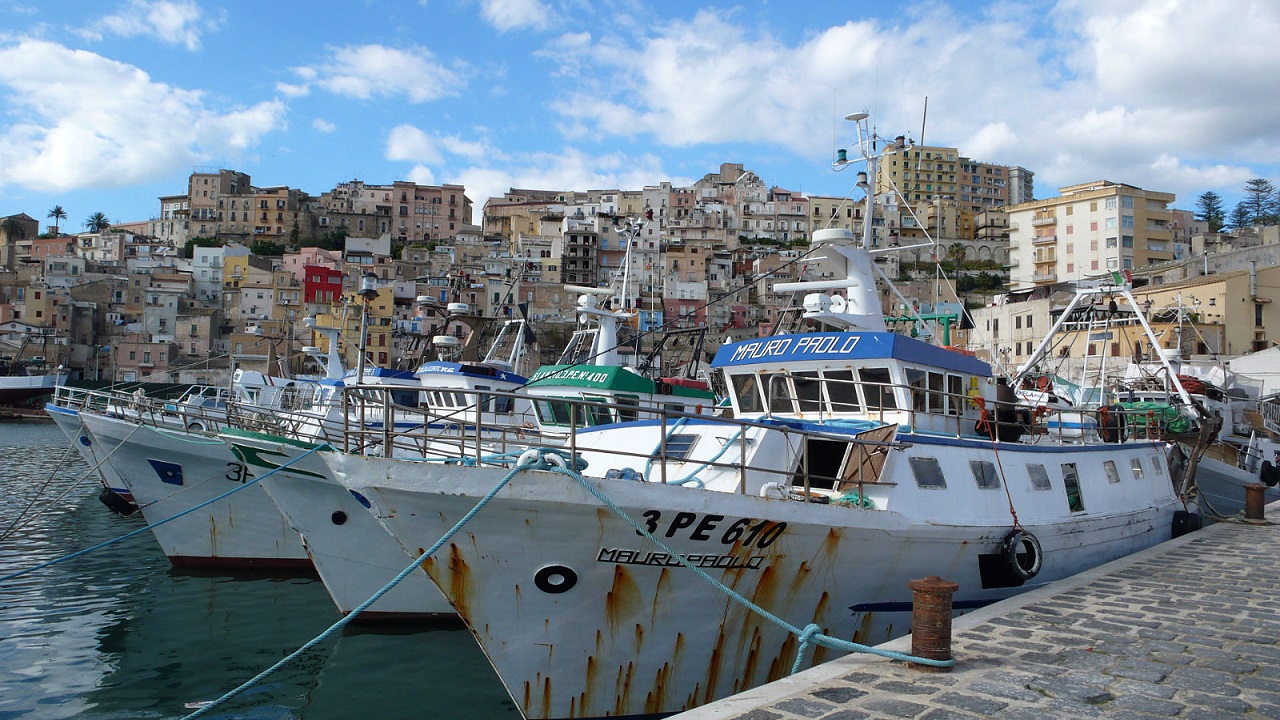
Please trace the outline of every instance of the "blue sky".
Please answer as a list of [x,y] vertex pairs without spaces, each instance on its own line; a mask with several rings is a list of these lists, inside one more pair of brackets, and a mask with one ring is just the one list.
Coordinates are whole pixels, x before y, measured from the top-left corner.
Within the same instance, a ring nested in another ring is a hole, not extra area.
[[815,194],[846,195],[854,178],[829,171],[836,127],[845,146],[848,126],[835,118],[867,109],[882,135],[909,133],[924,140],[984,161],[1033,169],[1038,197],[1053,196],[1061,186],[1103,178],[1178,194],[1177,207],[1192,208],[1199,193],[1212,189],[1234,204],[1249,177],[1280,179],[1280,3],[1172,0],[876,3],[843,1],[711,3],[578,0],[350,0],[343,2],[140,0],[93,2],[0,0],[0,216],[24,211],[44,222],[49,208],[62,205],[72,230],[98,210],[117,222],[156,217],[159,195],[180,193],[194,168],[229,167],[249,173],[257,186],[290,185],[316,195],[345,180],[463,183],[476,206],[511,186],[560,189],[635,188],[665,180],[684,185],[727,162],[741,162],[774,185]]

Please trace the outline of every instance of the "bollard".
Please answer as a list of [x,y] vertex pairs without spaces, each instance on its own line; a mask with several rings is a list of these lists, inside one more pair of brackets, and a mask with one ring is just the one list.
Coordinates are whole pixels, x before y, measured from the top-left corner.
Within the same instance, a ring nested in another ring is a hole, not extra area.
[[[913,592],[912,637],[912,655],[933,660],[948,660],[952,658],[951,643],[952,615],[952,597],[959,585],[935,576],[909,581],[908,586]],[[950,672],[950,667],[939,667],[910,663],[914,669],[932,672]]]
[[1260,521],[1265,520],[1265,486],[1255,483],[1245,485],[1245,519]]

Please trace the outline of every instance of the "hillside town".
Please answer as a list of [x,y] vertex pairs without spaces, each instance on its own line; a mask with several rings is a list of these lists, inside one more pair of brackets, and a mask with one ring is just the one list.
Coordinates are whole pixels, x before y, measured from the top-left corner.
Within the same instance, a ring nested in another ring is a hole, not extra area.
[[[466,330],[445,316],[450,304],[464,303],[473,315],[502,318],[517,312],[530,319],[552,358],[575,321],[576,286],[611,287],[625,274],[639,332],[705,327],[709,353],[721,342],[769,334],[795,299],[772,289],[777,282],[823,279],[826,268],[806,256],[812,231],[842,227],[867,240],[885,277],[899,289],[881,288],[884,310],[900,332],[937,337],[1007,368],[1024,363],[1070,296],[1070,284],[1123,274],[1158,326],[1164,343],[1185,357],[1229,358],[1270,347],[1266,332],[1280,280],[1280,227],[1262,226],[1214,232],[1190,210],[1176,209],[1174,194],[1101,179],[1058,188],[1058,196],[1036,200],[1031,170],[969,160],[957,148],[917,146],[899,138],[885,156],[875,184],[847,197],[808,195],[775,185],[740,163],[725,163],[687,187],[664,182],[636,189],[512,189],[477,208],[462,185],[350,180],[316,195],[288,186],[256,187],[248,174],[227,168],[191,172],[185,192],[160,197],[154,219],[114,223],[96,212],[74,233],[62,207],[11,214],[0,223],[0,357],[14,374],[60,369],[75,379],[106,382],[223,383],[235,367],[252,365],[286,373],[299,371],[300,347],[328,345],[312,326],[344,328],[343,338],[356,338],[363,303],[368,303],[367,360],[385,367],[400,367],[416,359],[426,337]],[[1130,320],[1085,337],[1062,352],[1057,362],[1149,355]],[[359,343],[344,339],[342,353],[352,362]],[[875,204],[871,228],[863,228],[869,197]],[[368,282],[377,293],[356,294]]]

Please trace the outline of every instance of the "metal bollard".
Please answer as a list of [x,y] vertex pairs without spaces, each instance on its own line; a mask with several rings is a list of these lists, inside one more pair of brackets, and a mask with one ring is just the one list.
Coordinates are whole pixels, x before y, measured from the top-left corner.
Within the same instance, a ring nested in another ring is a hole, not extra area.
[[[913,592],[912,639],[912,655],[933,660],[948,660],[952,658],[951,641],[952,619],[952,596],[959,587],[956,583],[944,580],[936,576],[930,576],[923,579],[909,581],[908,586]],[[951,668],[909,663],[913,669],[931,672],[949,672]]]
[[1260,521],[1265,520],[1265,486],[1255,483],[1245,485],[1245,519]]

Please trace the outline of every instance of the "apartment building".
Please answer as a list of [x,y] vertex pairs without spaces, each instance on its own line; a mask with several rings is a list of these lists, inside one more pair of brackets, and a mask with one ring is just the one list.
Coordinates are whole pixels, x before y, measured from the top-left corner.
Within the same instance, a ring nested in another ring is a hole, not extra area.
[[1058,282],[1080,280],[1176,258],[1169,205],[1176,199],[1174,194],[1146,190],[1125,184],[1100,180],[1060,188],[1058,197],[1040,200],[1007,207],[1010,243],[1009,258],[1011,284],[1015,289]]

